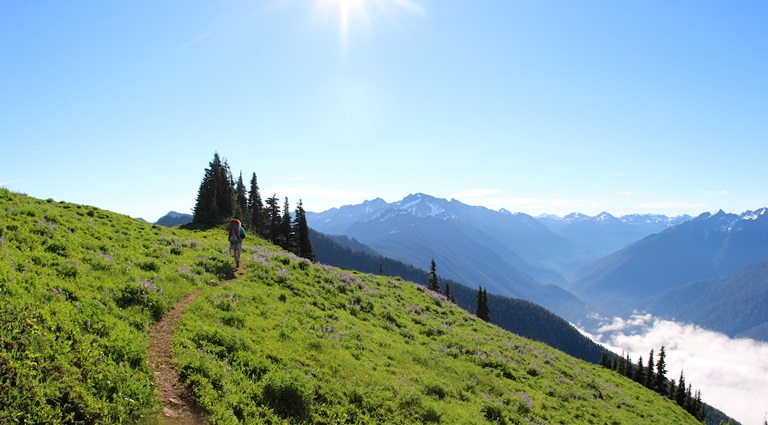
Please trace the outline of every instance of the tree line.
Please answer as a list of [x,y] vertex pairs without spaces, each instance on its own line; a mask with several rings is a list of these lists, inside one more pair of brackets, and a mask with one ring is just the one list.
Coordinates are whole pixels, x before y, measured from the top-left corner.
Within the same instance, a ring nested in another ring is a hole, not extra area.
[[684,374],[682,370],[678,380],[673,379],[669,380],[667,378],[665,346],[661,346],[658,356],[658,360],[654,361],[654,349],[650,350],[648,361],[644,366],[642,355],[634,365],[628,353],[621,356],[603,351],[600,362],[601,366],[613,370],[619,374],[633,380],[663,396],[667,397],[675,402],[698,420],[704,422],[706,418],[705,405],[702,401],[700,390],[693,392],[691,384],[686,385]]
[[285,197],[282,209],[276,194],[264,201],[261,196],[255,171],[252,175],[250,182],[250,190],[246,190],[242,174],[235,180],[226,159],[222,160],[217,151],[205,171],[199,189],[193,214],[193,223],[210,227],[221,225],[233,218],[238,219],[247,230],[303,258],[315,261],[315,255],[309,235],[310,230],[307,224],[305,210],[300,199],[292,218],[288,198]]

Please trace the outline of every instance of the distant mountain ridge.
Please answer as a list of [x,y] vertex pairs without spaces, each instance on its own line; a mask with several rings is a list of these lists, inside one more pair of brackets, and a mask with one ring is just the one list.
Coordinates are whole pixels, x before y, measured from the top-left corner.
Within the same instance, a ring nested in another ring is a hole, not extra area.
[[631,243],[651,234],[656,233],[690,220],[692,216],[684,215],[673,217],[657,214],[632,214],[616,217],[606,212],[593,216],[577,213],[571,213],[562,218],[551,215],[545,215],[536,217],[556,234],[575,240],[602,255],[607,255]]
[[192,222],[193,216],[190,214],[179,213],[174,211],[171,211],[159,219],[154,224],[163,226],[168,227],[173,227],[178,225],[187,224]]
[[561,288],[567,282],[562,270],[571,270],[597,257],[575,243],[555,234],[536,219],[526,214],[490,210],[484,207],[470,206],[455,200],[450,201],[418,193],[393,203],[387,203],[380,199],[332,209],[322,213],[306,213],[311,228],[327,234],[342,234],[360,241],[385,256],[417,266],[428,265],[433,257],[441,268],[443,276],[473,286],[484,286],[492,293],[529,300],[568,318],[580,317],[587,309],[581,301]]
[[[616,217],[606,212],[593,216],[577,213],[563,217],[551,216],[534,217],[504,210],[497,211],[416,193],[396,202],[389,203],[379,198],[318,213],[306,213],[310,226],[321,232],[354,239],[387,257],[421,268],[427,267],[432,257],[436,260],[442,277],[464,283],[471,287],[484,286],[490,293],[527,300],[545,307],[558,315],[588,328],[591,322],[584,318],[589,311],[607,315],[649,309],[668,318],[688,318],[679,309],[665,311],[656,305],[656,295],[680,286],[727,277],[757,262],[768,259],[768,214],[764,208],[739,214],[704,213],[694,218],[687,215],[672,217],[656,214],[633,214]],[[713,329],[733,329],[733,335],[763,335],[759,323],[750,325],[741,318],[730,318],[732,325],[724,323],[712,325]],[[762,298],[755,285],[743,285],[740,301],[728,304],[748,306],[741,301]],[[697,307],[680,302],[678,306],[693,309]]]
[[601,307],[611,307],[614,311],[638,307],[646,299],[660,292],[693,282],[725,277],[755,263],[768,259],[768,215],[765,208],[754,211],[748,211],[738,215],[719,211],[714,214],[704,213],[693,219],[659,233],[650,235],[614,253],[600,259],[582,269],[580,276],[570,288],[575,293],[592,304]]

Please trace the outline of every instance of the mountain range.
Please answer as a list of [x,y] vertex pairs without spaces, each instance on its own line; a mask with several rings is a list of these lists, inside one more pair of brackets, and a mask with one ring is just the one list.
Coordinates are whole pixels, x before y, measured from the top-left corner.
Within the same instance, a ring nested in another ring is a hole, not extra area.
[[577,243],[556,234],[535,218],[526,214],[495,211],[483,207],[469,206],[455,200],[449,201],[418,193],[391,204],[380,199],[334,209],[321,213],[306,213],[309,227],[326,234],[342,234],[360,241],[384,256],[423,268],[434,259],[440,268],[442,276],[474,287],[481,286],[496,294],[529,300],[545,307],[567,318],[582,317],[587,312],[587,305],[562,288],[567,284],[563,271],[574,270],[596,256]]
[[756,211],[748,211],[740,215],[719,211],[714,214],[704,213],[691,220],[644,238],[583,268],[569,289],[592,305],[618,313],[637,307],[638,301],[642,301],[658,293],[683,285],[702,280],[722,278],[768,258],[768,214],[764,208]]
[[623,247],[648,235],[662,231],[668,228],[682,223],[691,219],[691,216],[685,215],[670,218],[664,215],[652,214],[633,214],[616,217],[606,212],[602,212],[594,217],[579,213],[572,213],[561,218],[553,215],[542,215],[537,218],[556,234],[572,239],[589,248],[599,255],[607,255]]
[[[565,217],[543,216],[535,218],[525,214],[468,205],[423,194],[414,194],[392,204],[379,199],[333,209],[320,213],[307,213],[308,224],[317,231],[354,238],[381,255],[425,269],[434,257],[443,277],[474,287],[483,286],[491,293],[527,300],[539,304],[574,323],[583,323],[588,312],[604,314],[625,314],[634,310],[651,311],[664,317],[686,320],[702,320],[683,311],[683,306],[695,311],[704,301],[668,303],[662,301],[673,298],[695,300],[703,285],[709,285],[716,297],[707,301],[712,305],[732,293],[740,294],[729,307],[733,317],[753,310],[768,277],[765,268],[745,269],[768,258],[768,215],[765,208],[740,214],[704,213],[697,217],[638,214],[616,217],[604,212],[593,217],[575,213]],[[762,330],[765,321],[758,315],[754,321],[731,318],[718,325],[709,324],[712,329],[720,329],[732,336],[749,334],[764,340]]]

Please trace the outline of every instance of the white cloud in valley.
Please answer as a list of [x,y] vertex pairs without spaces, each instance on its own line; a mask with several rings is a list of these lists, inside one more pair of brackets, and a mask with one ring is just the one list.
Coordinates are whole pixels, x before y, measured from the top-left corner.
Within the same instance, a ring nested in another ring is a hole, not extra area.
[[665,346],[668,378],[677,380],[683,369],[686,382],[695,390],[700,390],[704,401],[721,410],[743,424],[762,424],[768,407],[768,344],[750,339],[733,339],[723,334],[692,325],[656,318],[649,314],[632,316],[627,319],[617,317],[604,322],[592,338],[618,353],[629,352],[634,364],[641,355],[645,364],[652,348],[657,361],[660,346]]

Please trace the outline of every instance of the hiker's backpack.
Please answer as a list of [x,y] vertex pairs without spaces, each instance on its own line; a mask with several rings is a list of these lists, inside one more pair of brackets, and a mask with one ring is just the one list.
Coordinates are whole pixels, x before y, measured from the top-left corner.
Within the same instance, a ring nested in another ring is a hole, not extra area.
[[234,219],[230,221],[229,230],[229,243],[234,244],[239,243],[240,239],[239,240],[240,232],[240,224],[239,220]]

